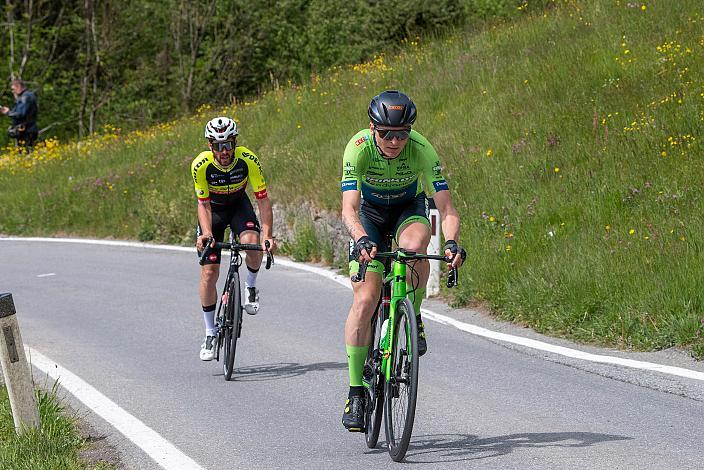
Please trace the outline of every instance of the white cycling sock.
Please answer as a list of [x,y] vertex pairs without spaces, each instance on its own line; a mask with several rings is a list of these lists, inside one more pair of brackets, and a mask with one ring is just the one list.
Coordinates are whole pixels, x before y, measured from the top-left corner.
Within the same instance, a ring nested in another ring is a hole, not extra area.
[[[212,306],[212,310],[206,311],[204,307],[203,314],[203,320],[204,320],[206,336],[214,336],[216,333],[216,329],[214,321],[215,311],[215,306]],[[208,308],[210,307],[205,307]]]
[[256,281],[258,273],[258,271],[255,272],[251,271],[248,267],[247,272],[247,276],[245,282],[246,287],[255,287],[256,285]]

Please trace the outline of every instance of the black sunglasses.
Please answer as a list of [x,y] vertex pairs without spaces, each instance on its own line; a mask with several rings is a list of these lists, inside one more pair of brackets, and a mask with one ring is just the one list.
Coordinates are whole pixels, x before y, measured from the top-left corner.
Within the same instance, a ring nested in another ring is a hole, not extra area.
[[392,140],[394,137],[398,140],[404,140],[408,138],[410,134],[410,128],[407,129],[397,130],[381,129],[374,127],[380,137],[385,140]]
[[220,142],[214,141],[211,142],[212,148],[216,151],[221,152],[225,150],[230,150],[234,149],[235,145],[235,141],[233,141],[229,140],[229,141]]

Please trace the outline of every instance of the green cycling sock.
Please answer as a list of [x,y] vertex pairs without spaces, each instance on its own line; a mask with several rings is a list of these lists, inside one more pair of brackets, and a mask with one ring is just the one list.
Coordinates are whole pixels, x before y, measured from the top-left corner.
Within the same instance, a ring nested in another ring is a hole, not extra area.
[[426,292],[426,288],[419,288],[414,291],[408,291],[407,295],[409,299],[413,304],[416,315],[421,315],[421,304],[425,296]]
[[362,375],[365,361],[367,357],[369,346],[358,346],[346,345],[347,357],[348,357],[349,377],[351,387],[362,386]]

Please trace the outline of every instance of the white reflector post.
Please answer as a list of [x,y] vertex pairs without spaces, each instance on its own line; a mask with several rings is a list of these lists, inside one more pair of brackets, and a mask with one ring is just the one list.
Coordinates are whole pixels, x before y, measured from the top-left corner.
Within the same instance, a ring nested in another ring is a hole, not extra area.
[[[439,212],[436,207],[432,198],[429,198],[429,218],[431,226],[431,236],[428,248],[428,254],[432,254],[437,255],[441,254],[441,244],[440,229],[441,225]],[[430,270],[429,279],[427,284],[426,297],[437,296],[440,291],[440,283],[441,261],[435,260],[429,260],[430,266]]]
[[14,302],[11,293],[0,293],[0,365],[9,397],[16,432],[21,435],[30,428],[40,428],[40,418],[34,395],[34,388],[32,383],[30,367],[27,361],[19,330]]

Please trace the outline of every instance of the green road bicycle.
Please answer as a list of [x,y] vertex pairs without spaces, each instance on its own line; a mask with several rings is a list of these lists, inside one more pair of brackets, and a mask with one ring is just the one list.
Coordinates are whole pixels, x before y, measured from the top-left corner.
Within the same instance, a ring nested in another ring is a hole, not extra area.
[[[408,268],[417,282],[417,273],[409,262],[421,259],[448,261],[444,256],[420,254],[399,249],[395,251],[378,253],[374,257],[385,261],[381,298],[372,319],[372,341],[364,367],[363,382],[367,392],[365,411],[365,427],[366,443],[369,448],[376,448],[383,414],[387,444],[391,458],[396,462],[403,461],[410,442],[414,420],[417,396],[419,363],[418,346],[418,327],[414,308],[408,297],[406,276]],[[361,263],[359,272],[351,277],[353,282],[364,281],[367,263]],[[457,282],[457,268],[453,268],[448,275],[447,286],[452,288]],[[412,280],[413,289],[419,287]]]
[[[216,242],[214,248],[230,250],[230,259],[229,268],[225,282],[225,288],[220,298],[215,320],[217,328],[217,347],[215,359],[220,361],[220,352],[223,348],[223,369],[225,381],[230,381],[234,370],[234,363],[237,341],[241,334],[243,313],[239,268],[242,264],[242,259],[239,252],[243,250],[260,251],[265,251],[267,255],[266,270],[270,268],[274,261],[267,242],[266,251],[261,246],[254,244],[241,244],[233,242],[229,243]],[[212,237],[208,242],[201,256],[201,265],[211,252]]]

